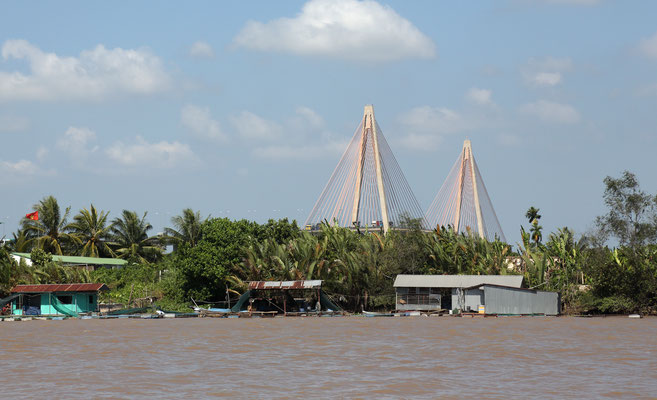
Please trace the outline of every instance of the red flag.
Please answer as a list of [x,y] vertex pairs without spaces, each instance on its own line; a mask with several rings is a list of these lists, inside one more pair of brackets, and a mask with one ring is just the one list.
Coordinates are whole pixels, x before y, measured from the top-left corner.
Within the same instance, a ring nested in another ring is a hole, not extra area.
[[29,213],[25,215],[25,218],[27,218],[31,220],[37,220],[39,219],[39,215],[38,211],[34,211],[36,212]]

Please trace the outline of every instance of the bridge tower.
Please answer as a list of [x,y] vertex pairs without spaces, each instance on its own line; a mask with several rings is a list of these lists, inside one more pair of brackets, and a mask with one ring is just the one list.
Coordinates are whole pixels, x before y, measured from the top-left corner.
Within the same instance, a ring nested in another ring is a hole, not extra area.
[[498,239],[502,241],[506,240],[494,210],[473,154],[470,140],[465,140],[462,151],[428,210],[425,216],[425,222],[429,227],[450,226],[455,232],[462,233],[473,231],[481,237],[490,240]]
[[325,220],[346,228],[367,227],[382,228],[384,232],[395,227],[402,227],[406,217],[422,219],[422,211],[403,174],[375,119],[373,105],[367,105],[364,109],[363,118],[352,139],[314,206],[306,221],[306,226],[313,226]]

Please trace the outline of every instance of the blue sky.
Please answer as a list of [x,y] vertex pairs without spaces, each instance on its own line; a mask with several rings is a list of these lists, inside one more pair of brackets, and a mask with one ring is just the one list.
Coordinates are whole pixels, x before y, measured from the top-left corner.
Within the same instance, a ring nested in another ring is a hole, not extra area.
[[516,244],[525,212],[531,205],[540,208],[546,233],[567,225],[580,234],[591,228],[595,217],[604,213],[602,178],[629,170],[636,173],[645,191],[657,193],[657,171],[653,157],[657,146],[657,3],[651,1],[559,0],[515,0],[490,2],[313,0],[277,2],[133,2],[129,4],[93,2],[1,2],[0,16],[0,220],[8,236],[37,201],[51,194],[75,212],[91,203],[117,217],[124,208],[148,213],[156,232],[186,206],[216,217],[246,218],[261,222],[287,216],[303,223],[359,123],[365,104],[374,104],[377,119],[422,208],[427,209],[468,137],[507,240]]

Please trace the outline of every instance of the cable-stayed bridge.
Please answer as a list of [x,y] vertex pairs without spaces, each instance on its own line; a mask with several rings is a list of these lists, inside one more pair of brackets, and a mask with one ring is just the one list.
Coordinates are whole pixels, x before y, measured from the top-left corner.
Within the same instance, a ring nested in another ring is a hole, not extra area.
[[425,223],[428,227],[435,228],[441,226],[450,226],[457,232],[462,233],[473,232],[491,241],[496,239],[506,241],[503,233],[473,154],[470,140],[465,140],[462,150],[446,179],[437,194],[424,217]]
[[364,110],[364,115],[352,139],[307,219],[306,226],[312,227],[325,220],[346,228],[382,227],[385,233],[392,227],[399,226],[405,215],[411,218],[422,218],[422,210],[403,174],[380,128],[375,119],[373,105],[367,105]]
[[470,141],[466,140],[461,153],[426,214],[422,210],[375,119],[373,106],[367,105],[364,109],[363,117],[354,135],[315,204],[305,223],[307,229],[313,230],[323,221],[347,228],[381,228],[384,232],[396,228],[402,228],[405,218],[420,219],[423,228],[434,229],[440,226],[448,226],[460,233],[473,233],[490,240],[498,239],[505,241],[503,233],[472,153]]

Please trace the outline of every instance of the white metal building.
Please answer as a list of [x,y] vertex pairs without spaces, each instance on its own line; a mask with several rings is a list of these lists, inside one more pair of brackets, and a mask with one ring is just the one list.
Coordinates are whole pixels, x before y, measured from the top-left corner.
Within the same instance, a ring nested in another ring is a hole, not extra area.
[[466,312],[476,312],[481,309],[490,314],[536,314],[555,315],[559,313],[559,293],[532,290],[523,288],[524,278],[520,275],[398,275],[395,280],[394,285],[396,292],[396,310],[413,310],[428,311],[457,309]]

